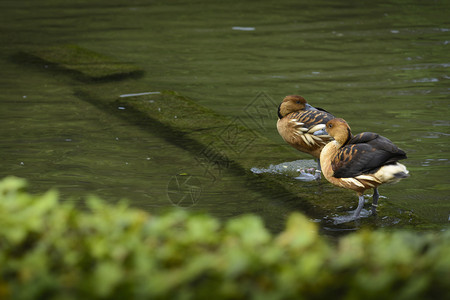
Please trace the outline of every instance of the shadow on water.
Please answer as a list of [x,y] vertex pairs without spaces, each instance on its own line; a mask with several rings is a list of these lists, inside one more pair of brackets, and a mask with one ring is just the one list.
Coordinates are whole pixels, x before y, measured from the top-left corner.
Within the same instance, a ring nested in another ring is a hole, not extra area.
[[[242,199],[242,206],[238,214],[247,213],[260,213],[269,229],[275,232],[282,230],[284,227],[284,220],[289,211],[301,211],[312,217],[317,217],[324,214],[319,209],[310,205],[309,202],[303,201],[289,191],[278,185],[270,186],[264,178],[259,178],[250,174],[249,170],[244,169],[235,163],[232,162],[222,170],[220,176],[225,178],[232,177],[240,181],[240,185],[257,194],[258,199],[256,203],[250,204],[244,199]],[[125,110],[118,114],[117,108],[118,102],[111,105],[101,103],[98,99],[81,90],[75,92],[76,96],[90,104],[95,106],[102,110],[118,116],[124,120],[131,123],[144,131],[156,133],[159,137],[172,144],[189,152],[194,156],[203,151],[206,146],[197,141],[188,137],[155,119],[151,118],[146,114],[127,106]],[[203,185],[206,181],[210,185],[221,187],[216,178],[209,179],[197,174],[196,176],[203,182],[197,185]],[[211,157],[220,157],[221,153],[211,153]]]

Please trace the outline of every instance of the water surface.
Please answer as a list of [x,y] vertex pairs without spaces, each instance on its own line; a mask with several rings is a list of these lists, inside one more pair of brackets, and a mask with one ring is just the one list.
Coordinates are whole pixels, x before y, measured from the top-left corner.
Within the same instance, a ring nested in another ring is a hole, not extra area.
[[[380,188],[384,201],[414,212],[433,224],[448,225],[450,209],[449,154],[449,52],[450,30],[448,1],[354,1],[342,3],[334,1],[231,1],[225,2],[193,1],[3,1],[0,5],[0,67],[2,71],[0,82],[0,126],[2,166],[0,176],[15,175],[29,179],[34,192],[57,186],[64,196],[80,203],[87,193],[95,193],[112,202],[128,197],[133,204],[153,211],[172,206],[170,192],[177,174],[203,174],[193,154],[164,139],[161,135],[120,117],[120,112],[105,111],[77,97],[73,91],[86,84],[19,63],[10,57],[27,48],[67,43],[76,44],[142,66],[146,72],[140,80],[148,83],[148,90],[123,90],[123,94],[167,90],[174,90],[230,118],[240,117],[247,125],[277,143],[284,144],[276,131],[276,104],[287,94],[301,94],[313,105],[319,106],[348,121],[354,133],[370,130],[385,135],[408,153],[407,166],[412,176],[396,185]],[[262,215],[272,228],[281,228],[286,215],[297,207],[289,195],[268,195],[243,175],[225,171],[217,182],[203,181],[201,195],[191,209],[205,210],[224,218],[250,212]],[[357,198],[352,192],[339,190],[323,181],[319,184],[298,182],[327,201],[337,197],[348,198],[348,207],[335,209],[344,212],[356,204]],[[258,123],[246,110],[260,96],[274,104],[273,116],[267,115]],[[292,150],[293,160],[310,158]]]

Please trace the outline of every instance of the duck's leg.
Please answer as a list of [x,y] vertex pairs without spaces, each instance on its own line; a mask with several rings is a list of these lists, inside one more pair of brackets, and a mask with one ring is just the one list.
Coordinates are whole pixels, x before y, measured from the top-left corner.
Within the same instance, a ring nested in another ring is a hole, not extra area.
[[320,159],[318,159],[317,162],[318,162],[318,166],[315,172],[315,178],[316,180],[320,180],[321,178],[321,170]]
[[376,210],[378,206],[379,193],[377,188],[374,188],[373,198],[372,207],[372,214],[375,215],[377,214]]
[[361,211],[364,205],[365,201],[364,197],[363,195],[359,195],[359,203],[357,208],[354,213],[354,219],[358,219]]

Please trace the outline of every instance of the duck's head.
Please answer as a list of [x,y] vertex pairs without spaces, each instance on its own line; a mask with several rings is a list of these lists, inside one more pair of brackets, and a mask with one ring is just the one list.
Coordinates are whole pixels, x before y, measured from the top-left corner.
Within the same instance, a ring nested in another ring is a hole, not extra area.
[[346,121],[344,119],[340,118],[336,118],[327,122],[325,128],[327,133],[332,137],[338,142],[341,144],[346,144],[346,143],[351,137],[352,136],[350,127]]
[[278,116],[280,119],[289,114],[290,113],[302,110],[316,110],[316,109],[307,103],[306,98],[305,100],[302,96],[296,95],[289,95],[284,98],[278,109]]

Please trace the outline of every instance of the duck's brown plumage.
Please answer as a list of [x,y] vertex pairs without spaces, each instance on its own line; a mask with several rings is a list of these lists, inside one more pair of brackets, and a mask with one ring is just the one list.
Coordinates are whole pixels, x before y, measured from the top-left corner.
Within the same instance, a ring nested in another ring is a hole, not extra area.
[[395,163],[399,160],[407,158],[405,152],[397,147],[388,139],[375,133],[369,132],[364,132],[352,137],[350,133],[350,138],[347,143],[343,145],[333,158],[332,163],[332,168],[334,172],[334,177],[339,178],[353,177],[364,174],[370,173],[374,173],[382,166]]
[[314,135],[314,132],[323,129],[328,121],[334,118],[333,115],[320,108],[315,108],[308,104],[306,100],[302,97],[297,95],[291,95],[285,97],[278,110],[278,115],[279,119],[277,123],[277,128],[279,133],[286,142],[298,150],[310,154],[316,158],[320,158],[320,153],[323,147],[332,139],[328,134],[318,135]]
[[378,196],[377,187],[384,183],[396,182],[408,176],[408,172],[405,166],[397,162],[407,158],[406,153],[395,145],[388,139],[375,133],[367,132],[352,136],[350,128],[345,120],[337,118],[329,121],[326,125],[326,130],[335,140],[326,145],[321,153],[320,159],[323,174],[328,181],[337,186],[353,190],[357,192],[360,199],[360,204],[355,214],[358,216],[362,206],[363,197],[361,198],[365,190],[374,188],[374,204],[377,204]]

